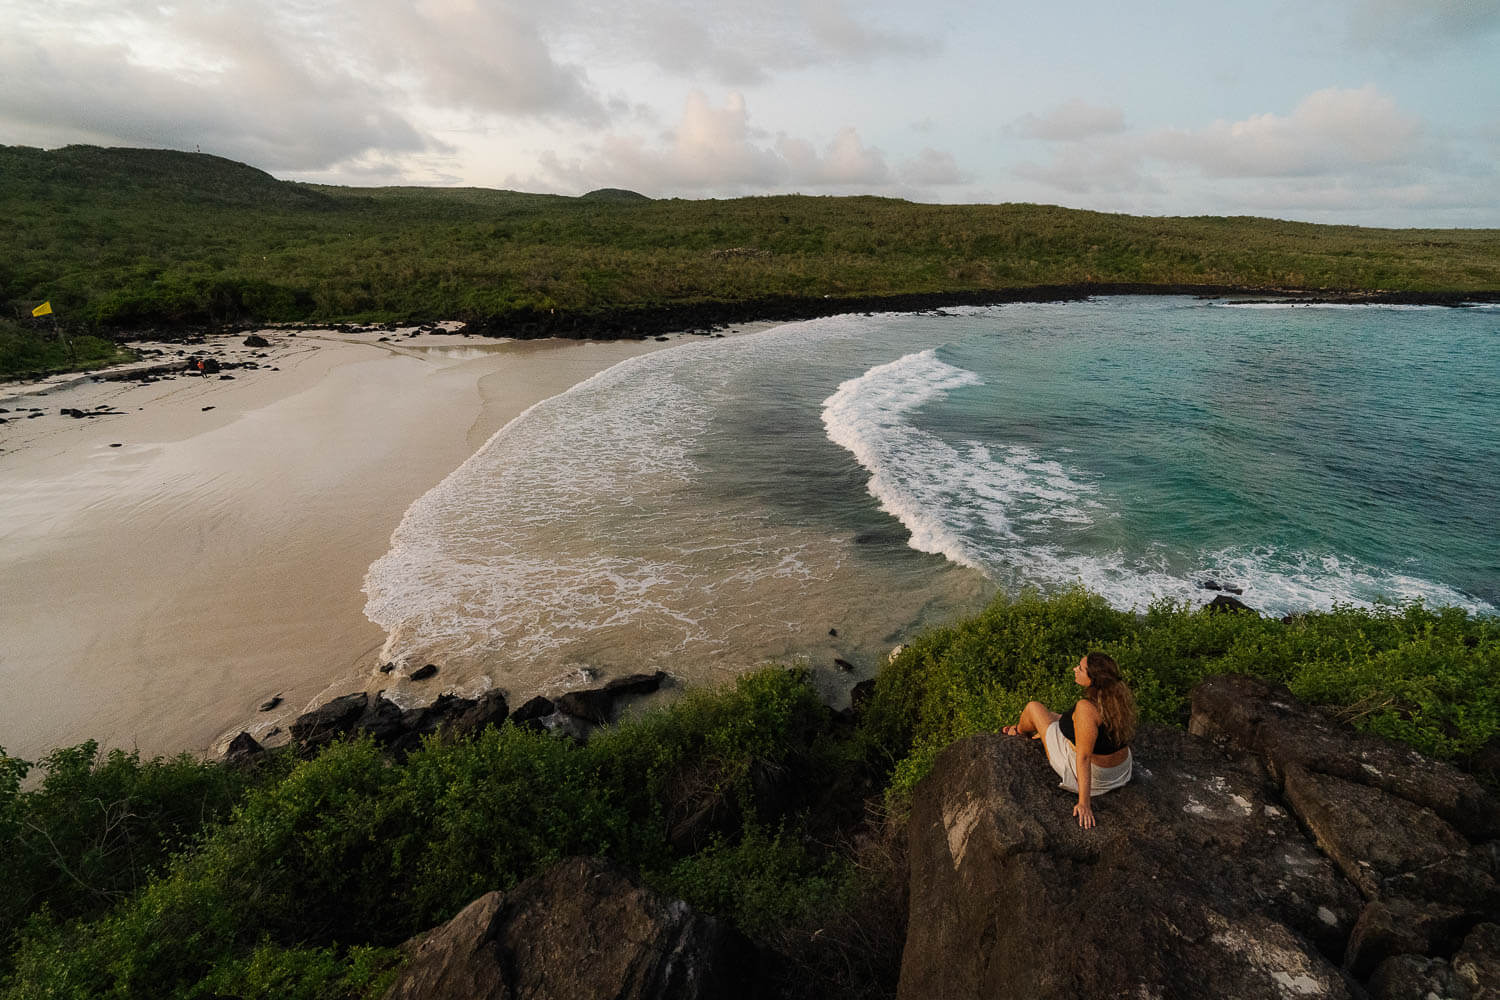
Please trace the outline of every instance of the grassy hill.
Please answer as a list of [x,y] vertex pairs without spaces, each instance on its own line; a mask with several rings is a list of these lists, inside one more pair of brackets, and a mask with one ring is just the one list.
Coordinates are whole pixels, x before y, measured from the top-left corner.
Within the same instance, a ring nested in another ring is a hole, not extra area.
[[614,313],[787,300],[859,303],[891,296],[982,295],[1043,285],[1110,285],[1278,287],[1339,291],[1472,292],[1500,290],[1500,230],[1386,230],[1312,225],[1251,218],[1141,218],[1034,205],[927,205],[886,198],[780,196],[717,200],[653,199],[609,188],[577,198],[482,189],[344,188],[283,182],[249,166],[212,156],[168,151],[73,146],[55,150],[0,146],[0,317],[28,318],[31,306],[49,298],[66,324],[118,330],[243,321],[324,321],[471,318],[504,325],[509,318],[543,315],[589,319]]

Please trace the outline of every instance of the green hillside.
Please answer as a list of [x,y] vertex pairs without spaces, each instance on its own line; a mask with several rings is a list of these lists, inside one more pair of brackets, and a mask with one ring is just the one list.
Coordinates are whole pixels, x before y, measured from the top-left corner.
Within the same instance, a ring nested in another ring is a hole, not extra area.
[[67,325],[122,330],[242,321],[480,319],[496,324],[535,315],[592,318],[627,311],[789,299],[832,302],[890,296],[998,292],[1034,286],[1128,284],[1412,292],[1500,291],[1500,230],[1387,230],[1323,226],[1249,218],[1141,218],[1034,205],[924,205],[889,198],[784,196],[715,200],[649,199],[615,188],[575,198],[481,189],[346,188],[290,183],[222,158],[180,152],[74,146],[55,151],[0,146],[0,317],[25,318],[34,304],[50,299]]

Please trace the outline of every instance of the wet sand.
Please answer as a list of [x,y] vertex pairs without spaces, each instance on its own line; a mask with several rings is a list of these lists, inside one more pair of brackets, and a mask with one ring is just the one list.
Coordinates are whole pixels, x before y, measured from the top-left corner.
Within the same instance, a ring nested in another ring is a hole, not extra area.
[[[365,570],[383,553],[406,508],[520,412],[621,360],[678,342],[479,341],[440,334],[378,342],[381,333],[265,332],[272,343],[255,370],[234,370],[234,379],[180,378],[149,385],[87,381],[20,398],[14,386],[0,387],[0,407],[42,407],[46,415],[0,425],[0,683],[0,747],[25,759],[90,738],[147,754],[213,751],[248,724],[285,720],[334,694],[366,686],[386,635],[363,616]],[[235,359],[251,356],[240,336],[196,349]],[[119,415],[79,420],[58,415],[61,408],[91,409],[108,403]],[[260,714],[257,706],[278,695],[284,701],[274,713]]]

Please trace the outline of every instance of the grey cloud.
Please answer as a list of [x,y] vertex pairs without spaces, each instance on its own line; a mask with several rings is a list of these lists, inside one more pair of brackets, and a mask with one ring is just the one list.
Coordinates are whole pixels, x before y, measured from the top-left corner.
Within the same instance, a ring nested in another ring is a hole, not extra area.
[[1424,142],[1422,122],[1400,110],[1394,102],[1371,86],[1355,90],[1331,88],[1308,95],[1289,115],[1261,114],[1236,122],[1218,122],[1199,130],[1162,130],[1146,138],[1145,150],[1159,159],[1192,164],[1210,176],[1233,177],[1307,176],[1408,162],[1434,153]]
[[0,38],[0,123],[53,144],[86,136],[105,143],[203,148],[278,171],[314,171],[374,150],[393,153],[443,148],[412,123],[418,107],[489,112],[601,124],[608,114],[581,70],[555,60],[535,23],[518,6],[414,6],[394,0],[307,5],[294,0],[271,0],[256,6],[220,4],[167,9],[153,3],[65,0],[59,8],[25,8],[14,19],[19,28]]
[[0,120],[27,124],[34,135],[56,134],[64,141],[87,135],[98,142],[203,149],[273,170],[322,167],[373,148],[407,152],[426,148],[430,142],[401,116],[375,103],[319,87],[303,91],[296,73],[282,86],[258,90],[234,72],[212,85],[198,84],[131,63],[125,50],[117,48],[75,49],[62,64],[44,51],[11,39],[0,41],[0,61],[14,77],[0,80]]
[[1355,0],[1350,15],[1350,34],[1356,42],[1369,45],[1394,43],[1400,47],[1424,49],[1439,46],[1474,43],[1500,30],[1500,5],[1490,0]]
[[903,163],[900,169],[900,176],[906,183],[918,186],[947,186],[967,183],[972,179],[961,171],[953,155],[947,152],[925,147],[913,158]]
[[768,142],[751,126],[749,112],[742,97],[732,94],[722,107],[713,106],[704,95],[696,92],[688,98],[681,121],[658,143],[637,135],[608,134],[583,156],[565,160],[552,152],[542,155],[538,177],[507,177],[507,184],[577,192],[604,186],[629,187],[652,195],[702,194],[729,195],[784,190],[819,190],[842,193],[880,193],[920,196],[924,187],[966,182],[951,154],[929,148],[894,171],[880,149],[865,145],[854,127],[844,127],[821,146],[801,137],[781,135]]
[[1125,130],[1124,110],[1111,106],[1094,106],[1076,99],[1058,106],[1042,115],[1028,114],[1016,120],[1010,128],[1019,137],[1052,141],[1075,141],[1103,135],[1119,134]]
[[870,2],[851,6],[841,0],[772,0],[750,5],[731,0],[708,0],[688,6],[662,0],[643,0],[623,10],[615,3],[570,15],[580,37],[588,39],[601,61],[619,61],[621,49],[678,75],[706,75],[725,84],[741,86],[766,80],[772,72],[804,69],[836,63],[867,64],[883,58],[932,55],[941,49],[941,43],[931,34],[918,30],[903,30],[881,24]]

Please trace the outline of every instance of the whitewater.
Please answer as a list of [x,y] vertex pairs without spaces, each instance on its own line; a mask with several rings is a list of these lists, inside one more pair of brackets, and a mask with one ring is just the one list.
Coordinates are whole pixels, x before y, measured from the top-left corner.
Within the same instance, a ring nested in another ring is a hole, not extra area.
[[1500,456],[1489,429],[1500,423],[1500,405],[1484,387],[1500,367],[1500,339],[1494,310],[1236,307],[1178,297],[827,318],[738,337],[698,341],[630,360],[527,410],[411,508],[366,578],[367,616],[387,630],[386,660],[439,662],[457,686],[553,691],[597,676],[661,667],[690,682],[711,681],[769,661],[805,663],[837,687],[840,660],[864,675],[916,631],[980,607],[997,589],[1087,587],[1121,608],[1208,601],[1211,584],[1239,588],[1246,602],[1270,614],[1416,600],[1491,614],[1500,591],[1500,558],[1492,534],[1500,491]]

